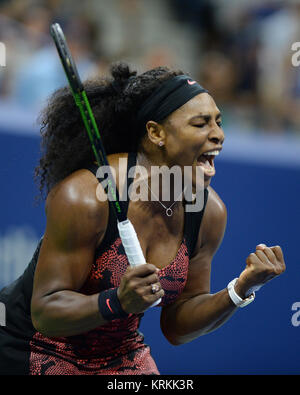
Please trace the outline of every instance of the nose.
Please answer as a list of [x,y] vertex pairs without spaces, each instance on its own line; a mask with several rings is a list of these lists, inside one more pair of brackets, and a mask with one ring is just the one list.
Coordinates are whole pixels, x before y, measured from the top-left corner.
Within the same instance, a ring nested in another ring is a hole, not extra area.
[[222,145],[225,139],[224,131],[223,130],[219,125],[215,124],[213,128],[211,130],[209,134],[208,139],[213,143],[218,145]]

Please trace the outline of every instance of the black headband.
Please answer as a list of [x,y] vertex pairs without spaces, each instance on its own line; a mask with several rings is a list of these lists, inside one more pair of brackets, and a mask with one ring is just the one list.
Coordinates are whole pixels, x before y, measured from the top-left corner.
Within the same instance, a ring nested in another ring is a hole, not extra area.
[[164,119],[173,112],[195,96],[201,93],[209,92],[187,75],[180,75],[168,80],[160,85],[142,105],[137,115],[137,121],[140,126],[145,125],[146,121],[152,120],[158,122]]

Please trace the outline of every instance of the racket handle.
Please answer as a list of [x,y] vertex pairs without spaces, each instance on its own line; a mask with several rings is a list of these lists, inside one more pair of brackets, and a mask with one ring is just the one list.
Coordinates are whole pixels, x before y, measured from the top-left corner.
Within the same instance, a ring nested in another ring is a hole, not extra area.
[[[125,219],[127,220],[118,223],[118,228],[124,249],[130,264],[133,267],[143,264],[146,264],[146,261],[136,233],[134,228],[132,224],[129,219]],[[161,301],[161,298],[151,305],[151,307],[158,305]]]
[[127,219],[127,220],[118,223],[118,228],[121,239],[128,259],[131,266],[137,266],[146,263],[137,235],[133,226],[131,222]]

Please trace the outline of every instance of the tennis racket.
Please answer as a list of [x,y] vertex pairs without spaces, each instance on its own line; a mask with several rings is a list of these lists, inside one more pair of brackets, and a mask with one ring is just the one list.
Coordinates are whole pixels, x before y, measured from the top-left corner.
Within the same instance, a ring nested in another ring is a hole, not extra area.
[[[136,232],[132,224],[122,209],[119,200],[119,194],[112,174],[109,170],[110,168],[98,128],[85,90],[80,78],[78,71],[67,44],[63,31],[58,23],[51,24],[50,32],[55,44],[70,87],[73,96],[76,104],[79,110],[93,150],[98,166],[105,166],[108,170],[107,186],[108,192],[113,198],[112,200],[114,212],[117,218],[117,224],[119,233],[126,255],[131,266],[137,266],[146,263]],[[158,299],[152,306],[158,305],[162,299]]]

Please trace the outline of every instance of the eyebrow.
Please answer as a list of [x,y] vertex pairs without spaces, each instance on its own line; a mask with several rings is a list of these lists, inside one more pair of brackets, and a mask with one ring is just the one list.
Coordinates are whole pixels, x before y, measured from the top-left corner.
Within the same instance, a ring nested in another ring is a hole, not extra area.
[[[200,118],[202,118],[207,122],[209,122],[212,118],[213,117],[209,114],[199,114],[195,116],[190,119],[193,120]],[[215,119],[218,120],[222,115],[220,111],[216,116]]]

